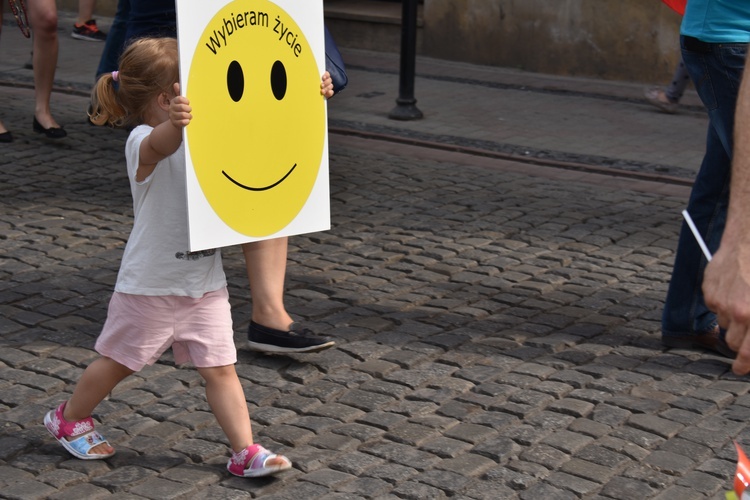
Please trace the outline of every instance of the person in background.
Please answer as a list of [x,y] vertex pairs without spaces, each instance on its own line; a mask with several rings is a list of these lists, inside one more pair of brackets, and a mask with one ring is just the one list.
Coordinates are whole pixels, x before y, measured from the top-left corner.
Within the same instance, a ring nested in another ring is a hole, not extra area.
[[[736,102],[746,58],[747,44],[750,40],[750,3],[745,0],[689,0],[681,26],[682,57],[709,116],[705,154],[690,195],[687,210],[712,254],[717,250],[725,228],[729,198],[730,173],[733,150],[733,134]],[[706,349],[731,358],[736,355],[728,346],[715,314],[708,307],[702,292],[703,276],[707,261],[687,224],[683,222],[678,242],[673,269],[662,316],[662,344],[667,347]]]
[[[666,113],[672,114],[677,112],[680,102],[689,81],[690,76],[684,63],[681,58],[674,72],[670,85],[663,87],[650,87],[644,90],[644,96],[649,103]],[[680,15],[684,15],[686,4],[686,0],[663,0],[663,2]]]
[[107,34],[101,31],[97,26],[96,21],[93,16],[96,0],[79,0],[78,12],[76,21],[71,32],[71,37],[75,39],[98,42],[104,42],[107,38]]
[[[33,33],[32,40],[32,54],[35,103],[31,129],[36,133],[41,134],[50,139],[61,139],[67,137],[67,132],[58,123],[52,115],[50,103],[58,57],[59,41],[57,33],[58,21],[58,15],[55,0],[27,0],[27,11],[29,24]],[[12,143],[13,137],[10,131],[0,121],[0,143]],[[0,26],[2,26],[3,12],[0,8]]]
[[[284,296],[288,246],[288,237],[282,237],[244,244],[242,248],[252,297],[252,314],[248,332],[248,345],[253,350],[269,353],[300,353],[315,352],[332,347],[335,343],[331,338],[316,334],[293,320],[285,308]],[[116,15],[97,72],[97,76],[116,70],[116,61],[119,53],[130,40],[143,36],[176,36],[176,13],[174,0],[119,0]],[[326,99],[333,96],[330,75],[326,72],[322,78],[321,88]]]
[[670,84],[665,87],[650,87],[644,90],[644,96],[649,103],[665,113],[673,114],[678,111],[680,101],[690,80],[690,76],[684,63],[681,59],[675,70]]

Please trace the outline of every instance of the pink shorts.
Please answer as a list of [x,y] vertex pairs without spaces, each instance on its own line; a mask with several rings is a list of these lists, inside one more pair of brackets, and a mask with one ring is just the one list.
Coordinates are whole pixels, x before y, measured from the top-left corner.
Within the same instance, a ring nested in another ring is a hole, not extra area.
[[145,366],[155,363],[170,346],[177,364],[182,364],[189,361],[198,368],[225,366],[235,364],[237,359],[227,288],[223,288],[196,298],[177,296],[150,296],[134,295],[115,292],[110,300],[107,319],[95,345],[96,351],[137,372]]

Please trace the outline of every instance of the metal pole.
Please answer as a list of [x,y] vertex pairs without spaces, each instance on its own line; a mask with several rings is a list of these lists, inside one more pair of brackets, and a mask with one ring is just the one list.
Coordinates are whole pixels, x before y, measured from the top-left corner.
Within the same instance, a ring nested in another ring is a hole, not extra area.
[[416,61],[417,15],[418,0],[402,0],[402,18],[401,51],[399,82],[399,96],[396,100],[397,106],[390,112],[389,118],[397,120],[409,120],[420,119],[424,116],[416,106],[416,100],[414,96]]

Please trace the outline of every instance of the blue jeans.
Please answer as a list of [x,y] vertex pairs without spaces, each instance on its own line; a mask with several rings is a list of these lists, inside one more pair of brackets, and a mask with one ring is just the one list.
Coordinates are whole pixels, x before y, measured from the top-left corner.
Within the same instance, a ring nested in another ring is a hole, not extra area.
[[119,63],[119,59],[126,45],[133,39],[144,36],[167,36],[176,37],[176,13],[174,0],[118,0],[117,9],[100,61],[96,75],[97,80],[102,74],[117,70]]
[[119,57],[126,40],[126,34],[130,12],[130,0],[118,0],[116,13],[109,31],[96,73],[96,80],[103,74],[117,70],[119,62]]
[[[702,42],[694,38],[682,36],[681,43],[683,60],[699,95],[708,112],[709,118],[705,154],[691,192],[687,209],[710,251],[714,253],[718,248],[725,225],[728,205],[735,107],[745,60],[747,44],[715,44]],[[716,325],[716,316],[706,306],[701,288],[704,270],[707,262],[687,225],[683,222],[678,242],[674,265],[662,317],[662,335],[672,337],[693,335],[710,329]]]

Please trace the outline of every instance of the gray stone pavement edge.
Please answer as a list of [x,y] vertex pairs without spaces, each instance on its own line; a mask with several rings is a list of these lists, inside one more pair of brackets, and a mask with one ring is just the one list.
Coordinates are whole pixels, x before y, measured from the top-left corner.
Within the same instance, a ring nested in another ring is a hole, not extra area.
[[[287,307],[310,327],[337,339],[337,347],[319,354],[264,356],[244,348],[251,303],[240,250],[224,250],[239,354],[238,371],[246,391],[257,441],[292,458],[294,469],[267,480],[235,479],[226,473],[227,445],[210,412],[196,371],[175,365],[170,354],[120,385],[93,415],[119,453],[105,461],[75,461],[48,435],[41,423],[44,413],[65,399],[94,353],[91,349],[103,321],[133,213],[122,156],[125,133],[84,124],[85,98],[76,92],[55,92],[54,113],[71,134],[65,141],[48,142],[31,133],[32,90],[10,74],[4,58],[0,70],[3,120],[18,138],[0,154],[0,499],[148,498],[385,499],[665,499],[720,498],[731,485],[736,460],[733,439],[750,448],[750,396],[746,379],[733,376],[726,360],[706,353],[661,348],[658,323],[688,186],[635,180],[332,133],[330,146],[332,230],[291,238]],[[428,60],[433,77],[417,80],[426,120],[395,125],[365,106],[388,103],[395,74],[378,64],[390,56],[347,51],[365,62],[351,65],[358,82],[330,104],[330,117],[354,128],[386,127],[426,140],[482,141],[576,155],[577,161],[599,157],[640,166],[670,166],[678,178],[699,161],[705,119],[697,108],[674,116],[655,114],[637,100],[636,86],[590,81],[583,95],[561,90],[557,79],[524,74]],[[531,116],[570,117],[555,146],[523,143],[554,132],[530,125],[518,141],[483,135],[503,127],[505,107],[521,107]],[[631,118],[667,133],[665,141],[678,152],[676,131],[663,125],[682,126],[683,149],[692,148],[691,167],[657,155],[664,144],[632,126]],[[485,100],[477,110],[495,110],[486,122],[472,111],[476,129],[455,121],[474,91]],[[603,146],[619,118],[631,125],[621,128],[625,155]]]

